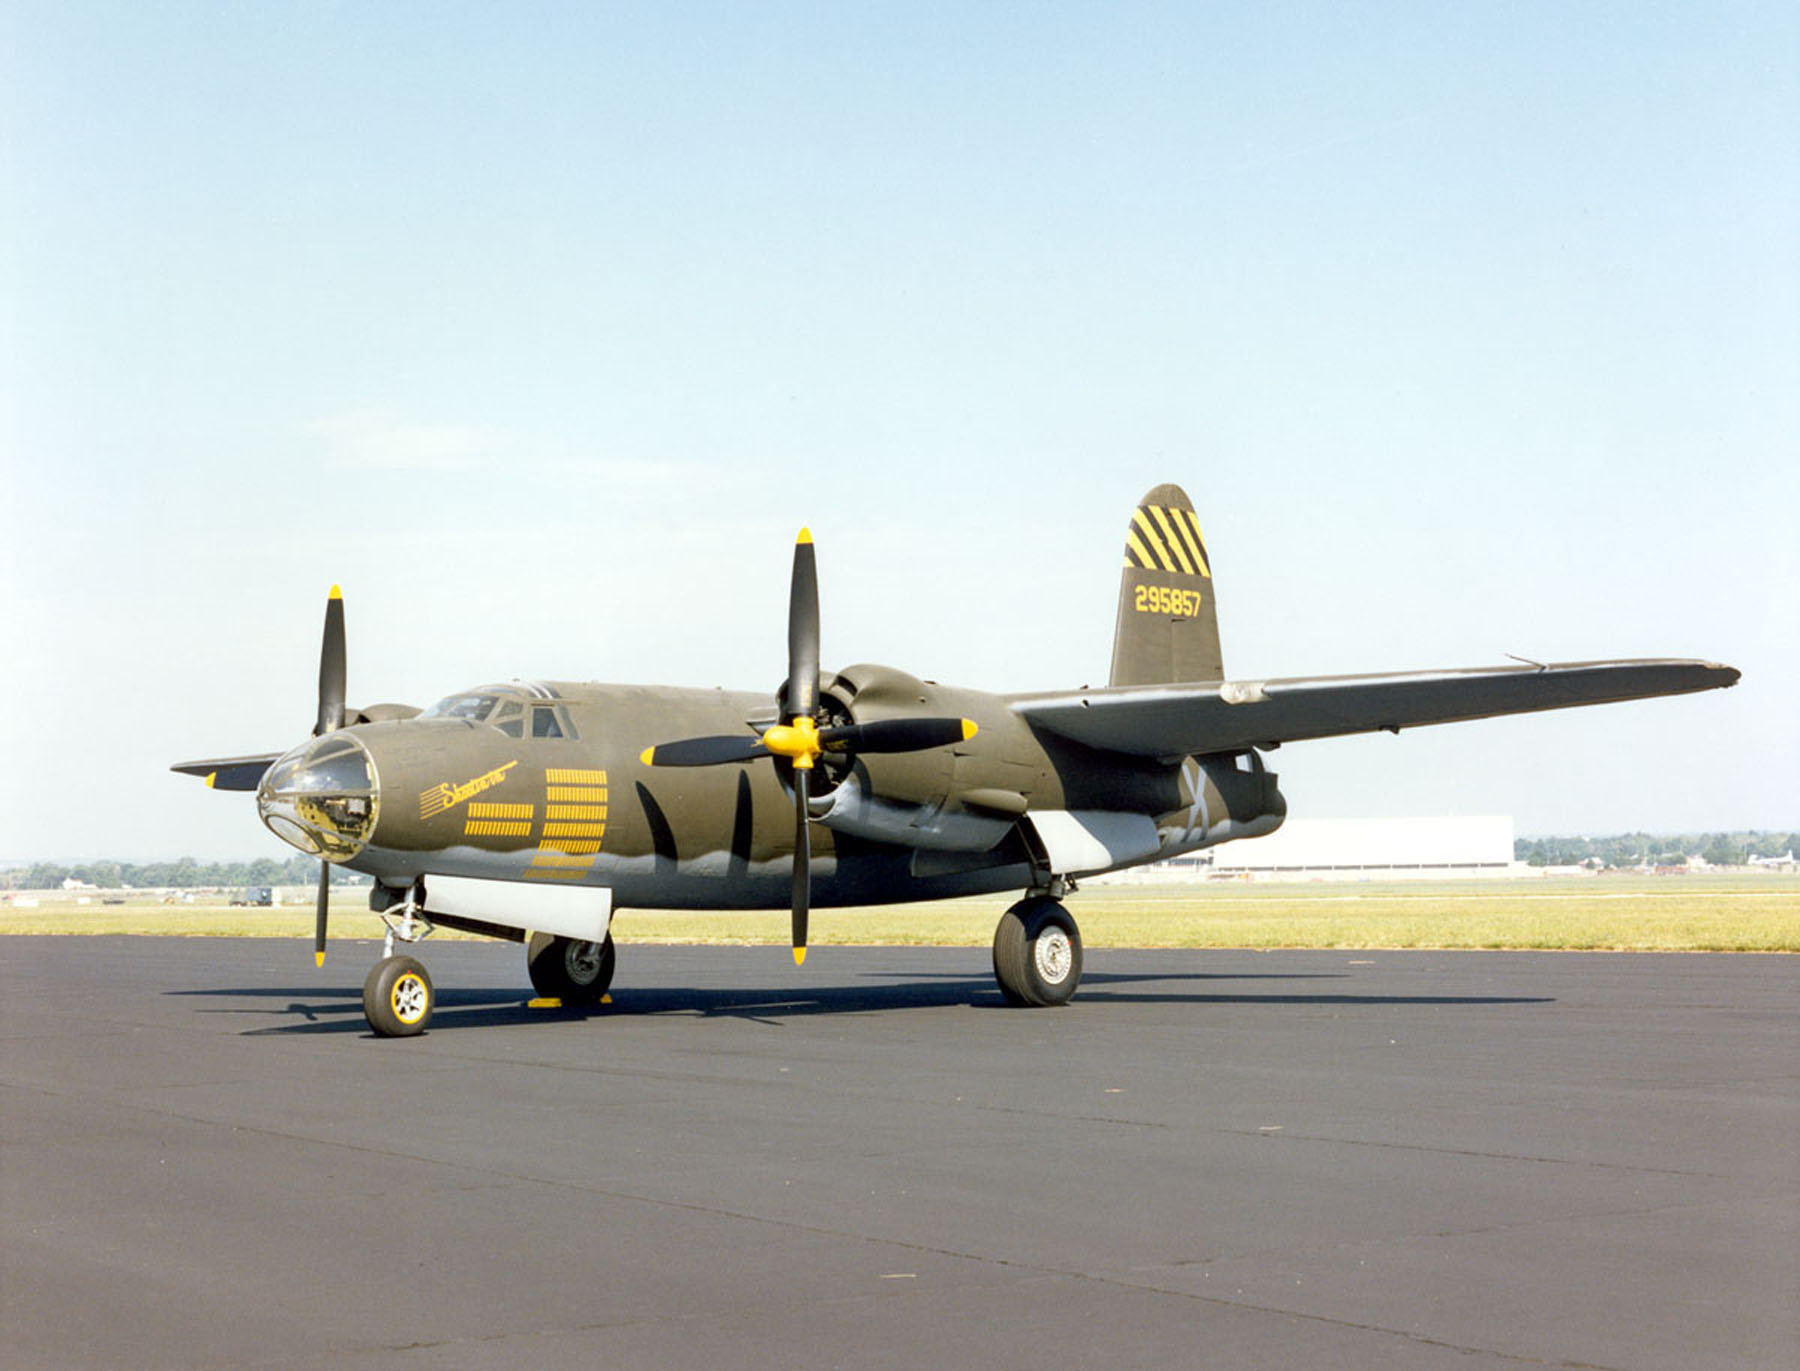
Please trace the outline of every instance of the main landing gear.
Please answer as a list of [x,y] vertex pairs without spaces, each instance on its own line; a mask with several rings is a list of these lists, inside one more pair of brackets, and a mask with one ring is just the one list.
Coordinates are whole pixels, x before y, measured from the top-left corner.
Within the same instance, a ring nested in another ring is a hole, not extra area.
[[1014,1006],[1042,1007],[1065,1004],[1074,994],[1082,973],[1082,948],[1077,923],[1057,897],[1047,894],[1029,896],[1008,908],[997,926],[993,946],[994,973],[1003,997]]
[[616,958],[613,940],[610,931],[602,942],[581,941],[541,933],[533,935],[527,950],[528,971],[533,985],[542,998],[560,1000],[565,1007],[584,1007],[599,1003],[604,997],[613,977]]

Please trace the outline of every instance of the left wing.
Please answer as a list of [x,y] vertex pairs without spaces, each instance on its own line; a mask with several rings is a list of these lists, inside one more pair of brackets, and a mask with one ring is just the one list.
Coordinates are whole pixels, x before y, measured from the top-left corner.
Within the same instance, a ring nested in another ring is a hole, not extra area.
[[202,777],[210,788],[231,791],[256,791],[265,771],[284,754],[271,753],[229,758],[199,760],[174,764],[170,769],[175,772]]
[[1105,688],[1068,692],[1008,696],[1008,704],[1032,725],[1095,748],[1129,755],[1165,758],[1272,746],[1287,742],[1620,701],[1732,686],[1741,675],[1735,668],[1697,660],[1645,659],[1638,660],[1478,668],[1427,672]]

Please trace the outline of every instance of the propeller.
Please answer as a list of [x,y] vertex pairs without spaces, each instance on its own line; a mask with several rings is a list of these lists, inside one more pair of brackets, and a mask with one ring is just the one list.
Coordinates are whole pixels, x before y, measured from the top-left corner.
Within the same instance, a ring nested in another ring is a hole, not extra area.
[[812,770],[822,755],[921,751],[972,738],[977,725],[963,718],[896,719],[820,727],[820,622],[815,551],[810,531],[802,528],[795,544],[788,618],[788,675],[779,699],[784,703],[780,721],[759,736],[733,735],[699,737],[658,745],[640,754],[645,766],[694,767],[748,762],[767,757],[781,757],[792,763],[795,806],[795,833],[792,893],[792,943],[796,966],[804,962],[807,947],[811,853],[809,811]]
[[[344,725],[346,680],[346,657],[344,611],[340,587],[334,584],[331,588],[326,609],[320,656],[317,720],[313,731],[316,736],[335,731]],[[322,968],[325,957],[330,889],[330,863],[321,860],[317,894],[315,928],[315,963]]]

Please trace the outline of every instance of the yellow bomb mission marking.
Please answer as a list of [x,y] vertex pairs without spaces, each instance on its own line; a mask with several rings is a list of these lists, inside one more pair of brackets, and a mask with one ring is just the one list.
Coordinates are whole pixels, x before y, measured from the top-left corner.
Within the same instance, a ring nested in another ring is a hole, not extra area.
[[441,783],[422,792],[420,799],[420,816],[422,820],[430,819],[502,783],[508,771],[519,763],[515,760],[458,785]]

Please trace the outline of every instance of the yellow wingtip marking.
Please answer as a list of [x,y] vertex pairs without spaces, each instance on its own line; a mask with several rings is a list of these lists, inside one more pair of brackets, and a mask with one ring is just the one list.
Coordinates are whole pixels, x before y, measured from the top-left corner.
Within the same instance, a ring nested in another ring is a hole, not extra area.
[[322,951],[315,951],[315,963],[317,967],[322,968],[325,958],[325,953]]
[[328,599],[335,601],[342,599],[341,587],[338,584],[332,584]]
[[813,541],[809,528],[802,527],[797,537],[797,544],[811,544]]
[[798,946],[793,949],[794,960],[797,967],[803,965],[807,954],[807,948],[803,946]]
[[972,739],[978,731],[978,727],[975,721],[966,718],[962,720],[962,736],[964,741]]

